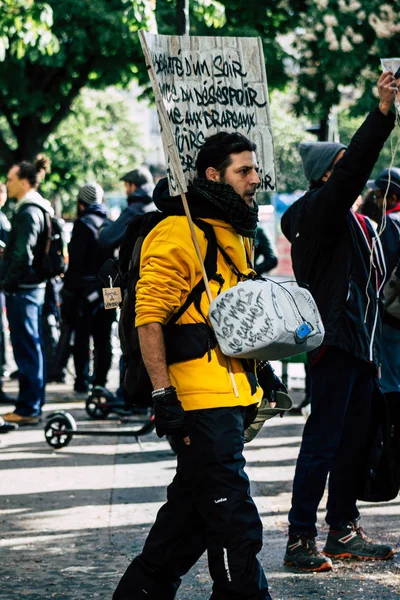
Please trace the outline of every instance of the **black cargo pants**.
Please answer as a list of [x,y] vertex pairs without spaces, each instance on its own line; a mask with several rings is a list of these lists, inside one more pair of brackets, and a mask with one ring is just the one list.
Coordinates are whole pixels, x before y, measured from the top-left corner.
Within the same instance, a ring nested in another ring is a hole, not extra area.
[[182,578],[207,549],[210,574],[213,580],[213,592],[210,600],[270,600],[266,577],[256,556],[262,546],[262,526],[256,507],[250,495],[248,478],[244,471],[245,461],[242,453],[245,407],[208,409],[186,412],[187,427],[191,442],[190,446],[185,446],[180,439],[178,446],[178,463],[176,476],[168,488],[168,499],[160,511],[145,543],[142,553],[134,559],[122,578],[113,596],[113,600],[174,600]]

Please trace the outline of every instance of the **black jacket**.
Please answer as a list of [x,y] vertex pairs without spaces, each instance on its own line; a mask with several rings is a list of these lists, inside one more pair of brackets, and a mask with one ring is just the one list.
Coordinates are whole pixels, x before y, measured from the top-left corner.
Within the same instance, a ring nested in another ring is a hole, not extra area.
[[[383,249],[386,261],[387,271],[387,279],[389,279],[395,269],[399,270],[400,260],[400,202],[396,207],[388,211],[386,215],[386,225],[382,234],[381,239]],[[396,329],[400,329],[400,320],[384,311],[383,321]]]
[[144,189],[138,188],[128,199],[128,206],[123,210],[118,218],[115,222],[109,221],[104,224],[99,236],[99,243],[102,248],[114,249],[120,246],[128,225],[131,220],[136,216],[155,209],[152,199]]
[[50,203],[42,198],[38,193],[32,190],[16,209],[11,222],[11,229],[8,235],[7,243],[4,253],[1,268],[1,286],[7,292],[14,292],[18,289],[31,288],[41,285],[44,281],[35,269],[36,262],[44,255],[46,240],[44,210],[53,215]]
[[0,210],[0,241],[6,243],[8,238],[9,233],[11,228],[11,225],[8,219],[2,210]]
[[255,245],[255,270],[258,275],[261,275],[270,271],[276,267],[278,263],[277,257],[275,255],[273,251],[269,240],[267,236],[261,227],[258,227],[256,236]]
[[[400,202],[396,207],[388,211],[386,215],[386,224],[382,234],[381,239],[386,261],[388,275],[389,277],[397,265],[400,257]],[[379,226],[380,228],[382,225],[382,221]]]
[[354,136],[342,159],[336,165],[328,181],[318,188],[310,190],[290,207],[282,217],[282,231],[292,244],[292,259],[295,276],[299,283],[307,284],[316,301],[326,329],[324,344],[338,347],[366,361],[379,364],[382,303],[378,289],[382,288],[385,269],[381,247],[378,241],[374,261],[378,266],[376,270],[373,266],[370,278],[370,250],[367,239],[375,236],[374,230],[368,219],[364,218],[362,224],[350,209],[363,189],[382,148],[394,125],[394,116],[391,112],[387,117],[376,108],[366,119]]
[[98,277],[99,270],[105,261],[113,255],[112,250],[107,250],[100,247],[98,240],[100,230],[107,219],[107,212],[104,205],[94,205],[87,208],[78,218],[74,224],[70,242],[68,246],[69,261],[67,271],[64,277],[64,285],[63,292],[72,295],[88,288],[101,290],[102,285]]

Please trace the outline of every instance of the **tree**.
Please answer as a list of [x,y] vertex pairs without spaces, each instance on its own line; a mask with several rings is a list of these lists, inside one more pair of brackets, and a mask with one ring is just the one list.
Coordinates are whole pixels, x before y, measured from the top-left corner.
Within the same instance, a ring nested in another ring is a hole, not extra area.
[[51,53],[58,48],[58,42],[51,32],[51,28],[53,23],[53,12],[49,4],[40,1],[28,0],[0,0],[0,63],[5,60],[7,52],[20,58],[25,54],[27,48],[36,46],[37,50],[42,54]]
[[[290,3],[286,0],[275,1],[267,0],[252,3],[250,10],[249,0],[190,0],[190,35],[262,37],[267,67],[268,83],[273,88],[283,88],[288,79],[284,69],[284,59],[288,56],[277,40],[277,35],[290,31],[298,24],[298,13],[306,4],[305,0],[294,0]],[[156,18],[159,33],[172,35],[176,33],[175,16],[176,0],[157,0]]]
[[107,190],[111,189],[122,174],[143,163],[144,149],[138,141],[140,136],[137,126],[130,115],[130,98],[121,90],[110,88],[104,91],[84,89],[72,105],[69,115],[60,125],[56,133],[52,133],[45,142],[43,149],[52,161],[52,170],[40,187],[46,197],[58,196],[62,202],[64,211],[68,212],[75,204],[76,194],[80,186],[86,182],[95,180]]
[[[40,53],[39,41],[31,46],[26,46],[22,57],[12,52],[13,45],[16,41],[17,33],[10,32],[10,45],[6,53],[6,58],[0,65],[0,111],[7,123],[7,130],[0,130],[0,159],[5,167],[18,160],[31,159],[43,148],[44,143],[70,112],[71,105],[85,86],[99,89],[116,84],[127,86],[134,77],[141,83],[149,83],[137,33],[138,28],[150,28],[154,19],[149,0],[98,0],[91,2],[84,0],[48,0],[53,12],[52,33],[59,42],[59,49],[51,55]],[[19,4],[21,0],[8,0],[10,5]]]
[[[47,4],[36,0],[0,0],[8,6],[7,48],[4,61],[0,63],[0,112],[2,116],[0,134],[0,166],[3,170],[16,161],[33,158],[43,147],[44,143],[68,115],[72,104],[84,87],[99,89],[112,85],[128,86],[133,78],[148,88],[149,82],[137,33],[138,28],[151,30],[154,24],[153,0],[47,0]],[[281,0],[277,7],[276,2],[259,3],[249,12],[247,0],[191,0],[192,35],[261,35],[264,39],[270,86],[284,85],[285,79],[282,63],[284,54],[275,40],[277,30],[286,31],[297,19],[294,7],[303,5],[305,0],[292,0],[290,7],[286,0]],[[176,0],[157,0],[157,15],[160,33],[175,33]],[[21,22],[28,24],[29,20],[40,25],[37,36],[21,36]],[[23,6],[27,9],[24,22],[21,15]],[[45,33],[53,37],[47,39]]]
[[[397,151],[400,143],[400,132],[395,130],[391,137],[387,140],[371,173],[371,179],[375,179],[382,170],[388,168],[392,164],[393,154],[397,145]],[[365,117],[351,117],[349,110],[340,113],[339,118],[339,125],[340,139],[341,143],[348,145],[357,129],[360,127]],[[398,162],[397,160],[393,166],[398,166]]]
[[292,41],[294,67],[297,83],[297,99],[295,106],[297,114],[311,115],[315,118],[326,119],[331,107],[338,104],[343,99],[352,107],[351,112],[355,115],[364,114],[376,106],[376,84],[379,74],[380,58],[398,56],[400,44],[400,17],[398,0],[356,0],[307,0],[305,10],[299,13],[300,22]]
[[306,128],[309,123],[303,118],[298,118],[294,116],[290,101],[292,94],[290,90],[284,93],[279,91],[272,92],[270,99],[271,118],[273,130],[274,148],[276,165],[277,191],[280,193],[291,193],[297,190],[304,190],[308,188],[308,184],[304,175],[301,159],[298,150],[298,145],[304,141],[315,141],[315,137],[306,132]]

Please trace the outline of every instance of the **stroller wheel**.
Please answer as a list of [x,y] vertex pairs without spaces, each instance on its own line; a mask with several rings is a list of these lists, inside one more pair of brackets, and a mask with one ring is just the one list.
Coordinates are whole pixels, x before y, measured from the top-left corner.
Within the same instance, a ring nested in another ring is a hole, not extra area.
[[106,418],[112,411],[115,400],[113,394],[103,387],[95,387],[90,395],[86,401],[86,412],[91,418],[100,420]]
[[59,449],[68,445],[73,437],[73,432],[77,429],[75,421],[71,415],[67,413],[61,412],[55,414],[49,418],[44,431],[46,441],[53,449]]

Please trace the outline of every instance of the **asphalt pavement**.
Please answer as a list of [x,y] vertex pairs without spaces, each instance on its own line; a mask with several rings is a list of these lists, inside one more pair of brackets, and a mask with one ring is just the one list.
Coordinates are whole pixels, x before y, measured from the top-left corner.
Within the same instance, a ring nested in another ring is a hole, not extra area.
[[[1,469],[0,512],[2,538],[0,543],[1,571],[0,600],[90,599],[110,600],[119,579],[131,560],[140,549],[158,510],[166,498],[166,486],[174,475],[175,457],[167,442],[156,437],[154,433],[143,437],[138,443],[123,432],[133,424],[110,414],[106,420],[95,422],[88,417],[83,401],[72,400],[70,380],[67,385],[49,385],[44,417],[55,410],[64,409],[75,417],[79,430],[118,427],[119,433],[111,437],[75,436],[65,448],[54,450],[45,442],[43,425],[21,428],[15,432],[0,436],[0,465]],[[377,540],[390,541],[398,552],[392,560],[378,563],[337,561],[331,573],[303,574],[283,566],[282,561],[286,542],[287,514],[290,504],[291,484],[304,422],[302,415],[271,419],[259,436],[246,448],[247,470],[251,479],[253,492],[264,526],[264,544],[260,559],[266,571],[274,600],[312,599],[317,600],[400,600],[400,497],[389,503],[377,504],[360,503],[364,527],[368,535]],[[176,600],[209,600],[211,587],[206,558],[202,558],[185,578]],[[327,531],[322,502],[319,517],[321,548]],[[17,388],[15,382],[5,382],[5,390],[15,396]],[[116,389],[117,371],[114,367],[109,388]],[[291,381],[292,386],[301,383],[300,370]],[[0,415],[10,407],[0,405]],[[303,393],[295,392],[295,397],[299,402]]]

